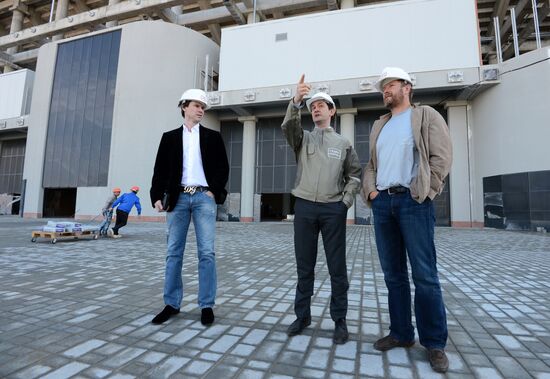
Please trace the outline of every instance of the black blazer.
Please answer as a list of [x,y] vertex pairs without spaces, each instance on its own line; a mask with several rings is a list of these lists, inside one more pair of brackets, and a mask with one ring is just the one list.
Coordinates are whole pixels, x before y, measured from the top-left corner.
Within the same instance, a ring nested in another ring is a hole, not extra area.
[[[183,165],[183,126],[164,133],[161,139],[155,163],[150,194],[152,205],[157,201],[163,199],[165,193],[168,193],[168,211],[173,210],[178,200],[180,193]],[[203,167],[208,186],[214,195],[217,204],[223,204],[227,195],[225,188],[229,173],[229,166],[224,143],[219,132],[204,127],[200,124],[199,129],[201,154]]]

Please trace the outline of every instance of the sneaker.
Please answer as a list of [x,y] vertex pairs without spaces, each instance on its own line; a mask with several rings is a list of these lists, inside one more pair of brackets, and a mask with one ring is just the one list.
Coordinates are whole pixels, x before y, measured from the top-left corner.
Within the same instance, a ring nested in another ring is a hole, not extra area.
[[407,348],[411,347],[415,344],[415,340],[411,341],[403,342],[396,339],[392,336],[388,335],[378,340],[374,343],[374,348],[377,350],[381,351],[385,351],[398,347],[402,347]]
[[114,234],[113,230],[111,229],[113,228],[109,228],[107,231],[107,235],[110,237],[112,237]]
[[445,352],[443,349],[428,349],[427,352],[428,359],[433,370],[440,373],[444,373],[448,370],[449,362]]
[[170,318],[180,312],[180,310],[172,307],[168,305],[166,305],[164,309],[158,314],[153,318],[152,323],[155,324],[161,324],[165,322]]
[[287,330],[287,334],[289,337],[301,334],[304,329],[311,324],[311,317],[308,317],[304,318],[298,318],[289,326]]
[[114,235],[113,233],[112,238],[113,238],[117,239],[123,237],[121,236],[123,235],[119,234]]
[[344,344],[348,341],[349,335],[347,327],[345,318],[341,318],[335,322],[335,328],[333,336],[333,342],[336,344]]

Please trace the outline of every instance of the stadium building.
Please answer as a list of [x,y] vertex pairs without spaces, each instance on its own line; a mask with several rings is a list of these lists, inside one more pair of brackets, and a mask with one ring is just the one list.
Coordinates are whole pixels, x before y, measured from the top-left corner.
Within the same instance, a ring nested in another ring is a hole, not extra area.
[[[202,124],[222,132],[230,162],[229,197],[219,212],[220,219],[246,222],[288,219],[293,213],[292,189],[296,170],[295,156],[286,143],[279,126],[302,72],[315,91],[327,92],[337,101],[336,129],[354,144],[363,166],[368,162],[369,133],[374,121],[387,111],[373,85],[384,66],[400,66],[411,74],[414,82],[414,102],[431,105],[443,115],[450,128],[454,153],[453,166],[443,193],[436,198],[437,225],[535,230],[550,227],[550,20],[550,0],[410,0],[398,1],[224,0],[98,0],[4,0],[0,2],[0,100],[0,211],[29,217],[72,217],[89,220],[97,216],[112,187],[142,187],[143,220],[163,220],[149,205],[148,194],[155,156],[162,133],[182,124],[177,102],[183,90],[193,87],[206,89],[212,106]],[[370,212],[359,198],[348,214],[348,223],[370,223]],[[312,126],[310,114],[303,112],[303,124]]]

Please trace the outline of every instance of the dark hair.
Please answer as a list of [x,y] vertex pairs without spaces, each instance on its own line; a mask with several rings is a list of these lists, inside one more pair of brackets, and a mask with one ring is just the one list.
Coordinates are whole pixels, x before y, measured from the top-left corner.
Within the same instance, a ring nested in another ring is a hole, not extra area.
[[178,104],[178,107],[181,108],[181,107],[185,107],[189,106],[189,105],[191,101],[192,100],[180,100]]
[[[336,107],[332,104],[331,103],[327,103],[329,110],[334,109],[335,109],[335,113],[334,114],[331,118],[331,122],[332,120],[332,118],[334,118],[334,122],[336,123],[337,115],[337,111]],[[336,129],[336,125],[334,128]]]
[[191,102],[191,100],[180,100],[180,103],[179,101],[178,106],[181,110],[181,114],[185,119],[185,111],[182,109],[188,107]]

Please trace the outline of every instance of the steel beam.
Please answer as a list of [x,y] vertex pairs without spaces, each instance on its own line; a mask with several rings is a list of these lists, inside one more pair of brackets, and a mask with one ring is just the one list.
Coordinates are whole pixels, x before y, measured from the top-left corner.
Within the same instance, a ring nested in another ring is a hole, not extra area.
[[239,8],[236,5],[234,0],[224,0],[223,3],[231,15],[233,19],[237,24],[242,25],[246,24],[246,19]]

